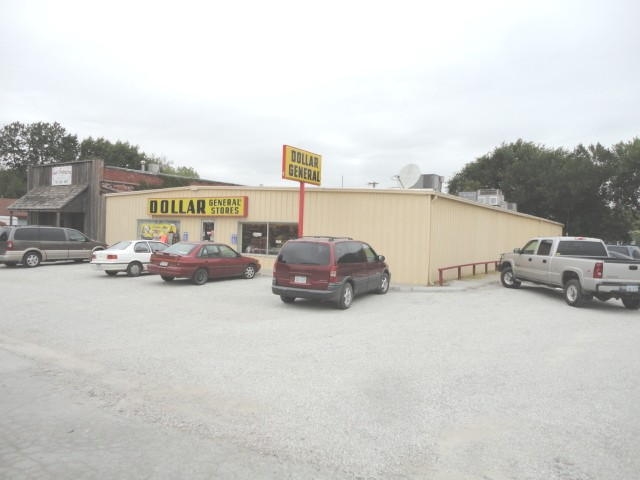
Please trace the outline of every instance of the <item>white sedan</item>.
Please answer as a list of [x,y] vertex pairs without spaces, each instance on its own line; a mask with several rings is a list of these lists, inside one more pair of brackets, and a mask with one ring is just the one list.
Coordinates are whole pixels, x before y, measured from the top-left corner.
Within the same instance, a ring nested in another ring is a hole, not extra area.
[[147,266],[150,260],[151,254],[166,249],[169,245],[162,242],[150,240],[128,240],[121,241],[103,250],[94,252],[92,255],[90,263],[98,270],[103,271],[110,276],[114,276],[119,272],[125,272],[130,276],[135,277],[147,270]]

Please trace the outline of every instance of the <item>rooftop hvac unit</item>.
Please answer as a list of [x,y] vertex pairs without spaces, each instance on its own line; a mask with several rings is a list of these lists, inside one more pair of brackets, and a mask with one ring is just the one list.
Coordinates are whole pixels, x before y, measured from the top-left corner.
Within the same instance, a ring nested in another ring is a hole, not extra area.
[[441,192],[444,181],[444,177],[434,174],[422,174],[416,184],[411,188],[423,188],[432,189],[436,191]]
[[459,192],[458,191],[457,196],[464,198],[468,200],[477,201],[478,197],[477,192],[473,191],[462,191],[464,192]]

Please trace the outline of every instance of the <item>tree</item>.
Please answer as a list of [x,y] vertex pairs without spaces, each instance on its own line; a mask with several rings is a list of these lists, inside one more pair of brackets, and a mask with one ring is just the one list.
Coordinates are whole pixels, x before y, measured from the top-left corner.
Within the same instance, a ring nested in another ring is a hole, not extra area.
[[640,138],[635,138],[629,142],[621,142],[613,146],[612,150],[606,155],[601,156],[596,160],[606,169],[608,176],[608,180],[603,187],[603,193],[609,202],[617,208],[627,208],[637,213],[640,213]]
[[96,139],[89,137],[80,143],[80,158],[84,159],[101,158],[106,165],[124,168],[136,169],[137,170],[141,169],[143,163],[148,161],[147,157],[144,152],[140,152],[138,146],[134,146],[126,142],[119,141],[113,143],[101,137]]
[[27,184],[26,173],[15,169],[0,169],[0,198],[18,198],[24,195],[27,191]]
[[498,188],[502,190],[507,200],[518,204],[518,211],[564,223],[566,234],[595,236],[610,239],[626,239],[633,219],[629,212],[612,201],[609,193],[611,180],[609,174],[620,166],[611,159],[616,157],[599,144],[586,147],[580,145],[571,152],[563,149],[553,149],[519,140],[514,143],[501,145],[492,152],[465,166],[449,183],[449,192],[454,194],[464,190],[475,190],[479,188]]
[[0,131],[0,167],[7,169],[13,169],[25,172],[29,166],[40,165],[49,163],[74,161],[78,158],[79,148],[77,136],[69,134],[58,122],[52,124],[41,122],[26,125],[19,122],[15,122],[3,127]]

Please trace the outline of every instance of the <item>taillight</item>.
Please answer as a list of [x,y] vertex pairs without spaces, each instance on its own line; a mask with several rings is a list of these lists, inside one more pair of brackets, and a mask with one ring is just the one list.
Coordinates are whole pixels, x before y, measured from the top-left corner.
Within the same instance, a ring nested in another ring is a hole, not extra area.
[[332,281],[336,280],[337,276],[337,271],[335,267],[332,267],[329,273],[330,281]]
[[594,267],[593,274],[593,278],[603,278],[603,263],[601,262],[597,262]]
[[107,254],[107,259],[110,260],[117,260],[118,257],[117,254]]
[[9,250],[13,250],[14,245],[13,241],[8,241],[6,244],[6,249]]

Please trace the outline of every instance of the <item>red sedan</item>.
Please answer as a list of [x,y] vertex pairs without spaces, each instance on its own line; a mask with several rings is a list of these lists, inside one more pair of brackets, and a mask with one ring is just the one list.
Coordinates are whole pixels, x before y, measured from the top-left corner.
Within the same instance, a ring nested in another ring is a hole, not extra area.
[[259,261],[255,258],[243,256],[228,245],[205,241],[189,242],[185,241],[176,243],[163,251],[154,253],[151,257],[148,269],[150,273],[159,274],[164,281],[171,281],[175,278],[190,278],[194,284],[201,285],[211,278],[240,277],[249,279],[254,277],[261,267]]

